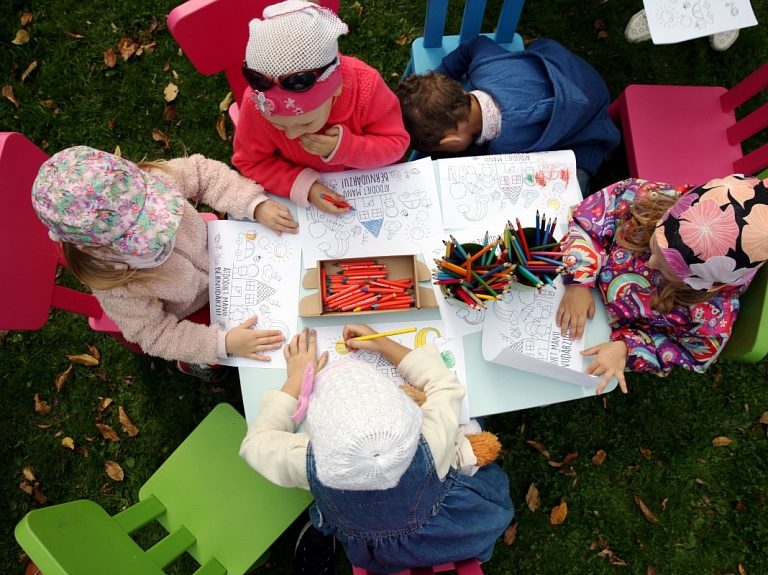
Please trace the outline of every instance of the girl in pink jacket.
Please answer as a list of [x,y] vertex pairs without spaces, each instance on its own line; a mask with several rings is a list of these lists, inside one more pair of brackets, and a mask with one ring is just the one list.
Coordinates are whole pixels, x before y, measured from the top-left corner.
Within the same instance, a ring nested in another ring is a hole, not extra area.
[[206,223],[189,200],[199,201],[239,218],[250,217],[279,232],[297,233],[297,226],[286,207],[265,197],[263,188],[223,164],[199,155],[169,161],[134,164],[115,155],[79,145],[57,153],[42,165],[32,189],[32,205],[53,239],[60,242],[70,271],[92,290],[108,317],[114,321],[128,341],[138,344],[147,354],[176,361],[180,370],[210,381],[219,381],[227,371],[215,368],[218,360],[232,353],[252,359],[270,361],[260,353],[281,347],[284,339],[279,330],[260,331],[249,329],[258,321],[256,316],[228,331],[183,319],[205,307],[208,302],[208,247]]

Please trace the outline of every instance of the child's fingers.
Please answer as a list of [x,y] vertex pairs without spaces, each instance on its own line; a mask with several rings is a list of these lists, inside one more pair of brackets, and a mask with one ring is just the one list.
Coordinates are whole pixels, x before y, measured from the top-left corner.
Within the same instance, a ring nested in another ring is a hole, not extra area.
[[[259,361],[267,362],[271,361],[271,357],[260,355],[255,353],[251,353],[246,356],[247,358]],[[287,360],[287,355],[286,358]]]
[[239,327],[246,329],[250,329],[252,326],[256,324],[258,320],[258,316],[257,315],[253,315],[253,316],[243,322]]
[[322,369],[327,365],[329,357],[328,351],[325,351],[321,356],[318,361],[318,371]]

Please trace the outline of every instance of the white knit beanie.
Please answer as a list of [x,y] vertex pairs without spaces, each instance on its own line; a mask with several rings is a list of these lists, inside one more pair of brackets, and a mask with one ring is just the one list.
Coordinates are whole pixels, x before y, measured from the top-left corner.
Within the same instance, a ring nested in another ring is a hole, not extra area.
[[419,441],[423,417],[421,409],[392,381],[366,363],[358,360],[343,360],[326,367],[317,374],[309,403],[306,423],[314,453],[317,475],[320,482],[330,488],[350,490],[383,490],[395,487],[411,463]]
[[348,27],[330,10],[310,2],[299,0],[288,0],[266,7],[263,13],[263,20],[253,19],[249,24],[250,34],[246,49],[246,62],[249,68],[261,73],[276,77],[293,72],[320,68],[332,62],[338,53],[338,36],[348,33]]

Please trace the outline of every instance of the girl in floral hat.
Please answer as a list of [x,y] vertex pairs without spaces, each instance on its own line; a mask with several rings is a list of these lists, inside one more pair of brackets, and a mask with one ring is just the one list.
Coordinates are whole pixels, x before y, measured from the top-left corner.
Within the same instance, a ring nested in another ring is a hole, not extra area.
[[[266,198],[263,188],[221,163],[198,155],[169,161],[134,164],[114,155],[84,146],[77,146],[60,151],[42,165],[32,188],[32,204],[52,239],[60,242],[70,271],[92,290],[107,316],[119,327],[127,341],[138,344],[147,354],[176,361],[180,370],[210,381],[219,381],[227,371],[215,368],[217,361],[232,353],[253,359],[268,361],[262,352],[279,348],[285,339],[279,330],[262,331],[249,329],[257,322],[256,315],[232,330],[222,332],[216,325],[207,325],[208,279],[209,260],[206,222],[188,200],[199,201],[239,218],[252,217],[278,232],[296,233],[297,227],[287,207]],[[183,319],[198,311],[199,323]]]
[[574,339],[582,337],[586,320],[594,315],[594,304],[588,288],[598,286],[603,297],[612,331],[610,341],[583,351],[584,356],[596,356],[586,372],[604,377],[596,392],[600,394],[612,377],[616,377],[623,392],[627,392],[624,370],[650,372],[664,377],[677,365],[702,373],[713,363],[729,339],[739,308],[739,297],[768,257],[768,188],[766,182],[752,177],[733,175],[694,188],[688,187],[675,189],[668,185],[633,179],[614,184],[589,197],[575,207],[570,223],[569,254],[575,263],[565,281],[567,287],[557,314],[557,325]]
[[338,54],[337,38],[349,29],[332,11],[312,3],[299,0],[288,0],[265,8],[262,19],[252,19],[242,72],[249,86],[244,94],[234,142],[233,164],[244,175],[260,182],[269,193],[288,198],[301,207],[312,205],[325,212],[338,215],[349,210],[342,196],[320,183],[319,172],[330,172],[353,168],[362,169],[381,167],[401,160],[409,144],[409,137],[404,127],[397,98],[376,70],[355,58]]

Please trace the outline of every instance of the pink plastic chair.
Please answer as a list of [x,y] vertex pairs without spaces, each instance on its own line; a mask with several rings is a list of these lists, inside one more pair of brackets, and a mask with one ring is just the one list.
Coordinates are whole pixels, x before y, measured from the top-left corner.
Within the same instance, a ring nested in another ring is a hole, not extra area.
[[[261,18],[264,8],[277,2],[275,0],[190,0],[173,9],[168,16],[167,23],[168,29],[197,70],[204,75],[210,75],[225,71],[235,102],[229,107],[229,116],[236,127],[239,116],[239,104],[247,85],[241,71],[249,35],[248,24],[253,18]],[[337,12],[340,0],[321,0],[318,4]]]
[[609,108],[609,114],[614,122],[622,128],[626,147],[630,176],[677,185],[698,184],[734,173],[753,174],[768,166],[768,143],[743,157],[741,143],[768,125],[768,103],[737,122],[735,113],[736,109],[768,86],[768,64],[765,64],[729,90],[722,87],[698,86],[629,85]]
[[[394,575],[434,575],[434,573],[448,571],[455,571],[457,575],[484,575],[479,562],[473,558],[454,563],[450,563],[434,567],[424,567],[401,571]],[[353,575],[375,575],[364,569],[353,567]]]
[[[47,229],[38,218],[31,203],[31,189],[40,166],[50,157],[20,133],[0,131],[0,201],[3,205],[4,220],[0,229],[0,269],[3,273],[0,286],[0,330],[40,330],[47,322],[52,307],[88,317],[92,330],[110,335],[138,354],[145,353],[138,345],[127,341],[117,326],[105,315],[95,296],[55,284],[57,264],[66,265],[57,243],[50,240]],[[198,311],[187,319],[207,323],[207,308],[203,308],[198,317]],[[204,214],[205,219],[217,219],[215,214]]]

